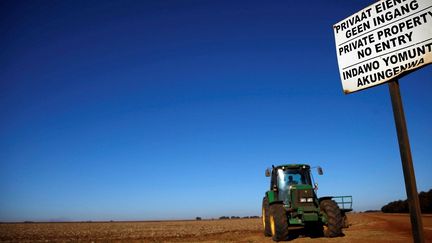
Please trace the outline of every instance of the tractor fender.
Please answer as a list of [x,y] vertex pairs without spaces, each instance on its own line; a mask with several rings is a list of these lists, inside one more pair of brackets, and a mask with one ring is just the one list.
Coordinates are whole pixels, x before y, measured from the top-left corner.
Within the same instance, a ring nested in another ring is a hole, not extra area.
[[326,200],[330,200],[334,197],[330,196],[323,196],[325,197],[321,197],[317,200],[319,200],[319,203],[321,203],[321,201]]
[[274,191],[267,191],[266,194],[266,196],[268,199],[269,204],[278,203],[276,202],[280,202],[282,201],[278,200],[277,193]]

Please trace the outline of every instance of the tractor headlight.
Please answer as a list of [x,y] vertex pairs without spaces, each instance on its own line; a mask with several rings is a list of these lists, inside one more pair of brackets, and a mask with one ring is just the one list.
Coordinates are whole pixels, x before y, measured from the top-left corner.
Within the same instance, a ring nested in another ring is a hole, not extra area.
[[300,198],[300,202],[304,203],[307,202],[313,202],[314,199],[312,198]]

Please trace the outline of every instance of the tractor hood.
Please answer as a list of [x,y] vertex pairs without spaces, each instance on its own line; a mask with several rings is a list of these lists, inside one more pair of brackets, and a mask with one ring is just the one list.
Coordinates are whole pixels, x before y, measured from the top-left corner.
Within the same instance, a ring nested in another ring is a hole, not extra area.
[[310,185],[304,184],[297,184],[295,185],[290,185],[289,188],[291,190],[309,190],[314,188]]

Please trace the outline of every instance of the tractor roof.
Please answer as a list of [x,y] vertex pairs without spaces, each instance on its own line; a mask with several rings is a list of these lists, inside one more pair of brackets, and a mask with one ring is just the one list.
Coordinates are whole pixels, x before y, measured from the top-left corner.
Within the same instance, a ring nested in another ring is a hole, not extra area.
[[283,168],[281,167],[292,169],[298,169],[302,168],[305,169],[309,169],[310,167],[309,165],[305,164],[285,164],[281,165],[275,166],[275,168]]

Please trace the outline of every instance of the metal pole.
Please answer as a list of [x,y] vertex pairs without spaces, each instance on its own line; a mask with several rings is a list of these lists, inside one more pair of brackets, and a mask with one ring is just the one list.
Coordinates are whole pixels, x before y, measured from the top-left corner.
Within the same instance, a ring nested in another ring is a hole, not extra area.
[[389,88],[396,127],[403,170],[406,190],[408,201],[411,223],[414,242],[419,243],[425,243],[424,239],[423,226],[417,189],[410,147],[406,123],[400,91],[398,80],[395,79],[389,83]]

